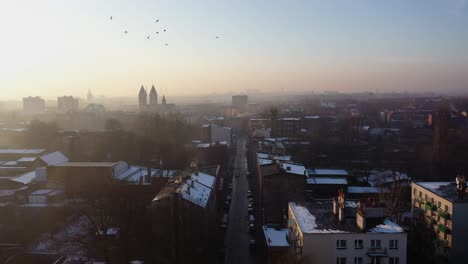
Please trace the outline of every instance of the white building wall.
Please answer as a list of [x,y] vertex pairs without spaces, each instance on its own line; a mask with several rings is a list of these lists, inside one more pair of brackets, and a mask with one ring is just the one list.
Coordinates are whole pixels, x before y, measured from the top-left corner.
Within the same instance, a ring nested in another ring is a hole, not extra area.
[[[399,257],[399,264],[406,264],[407,254],[407,233],[307,233],[303,234],[300,229],[294,214],[290,206],[288,209],[289,220],[288,224],[290,245],[292,248],[291,252],[297,252],[297,256],[305,263],[337,263],[337,258],[345,256],[347,264],[354,264],[354,257],[361,257],[363,264],[371,263],[371,259],[367,254],[371,246],[371,240],[380,240],[382,250],[386,249],[387,257],[380,258],[381,264],[385,264],[389,263],[389,257]],[[336,246],[337,240],[346,240],[346,249],[338,249]],[[390,249],[390,240],[398,240],[398,249]],[[363,244],[362,248],[355,248],[355,240],[363,240]],[[297,245],[302,246],[302,249],[295,249],[295,240]]]

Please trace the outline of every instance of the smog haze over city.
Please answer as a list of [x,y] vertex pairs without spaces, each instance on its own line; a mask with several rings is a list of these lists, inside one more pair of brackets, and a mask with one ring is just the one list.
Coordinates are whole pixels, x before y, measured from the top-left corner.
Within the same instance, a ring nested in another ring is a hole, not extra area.
[[331,90],[346,92],[366,91],[397,92],[435,92],[462,93],[468,89],[468,2],[464,0],[363,1],[213,1],[95,1],[91,0],[75,1],[1,1],[0,20],[2,26],[1,70],[0,87],[10,90],[4,97],[17,100],[34,92],[50,99],[65,94],[84,97],[89,88],[98,95],[133,97],[135,87],[156,83],[173,96],[244,92],[248,89],[267,92],[276,92],[283,89],[303,92]]
[[468,257],[468,162],[468,0],[197,0],[13,0],[0,3],[0,264],[322,264],[466,264]]

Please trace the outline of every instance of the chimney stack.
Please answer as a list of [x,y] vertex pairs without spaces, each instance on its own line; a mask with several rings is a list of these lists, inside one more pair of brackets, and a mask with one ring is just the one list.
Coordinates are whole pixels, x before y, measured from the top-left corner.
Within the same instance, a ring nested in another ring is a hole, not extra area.
[[464,194],[466,191],[467,186],[466,185],[466,181],[465,176],[459,173],[457,177],[456,178],[457,194],[458,192],[458,199],[464,199]]

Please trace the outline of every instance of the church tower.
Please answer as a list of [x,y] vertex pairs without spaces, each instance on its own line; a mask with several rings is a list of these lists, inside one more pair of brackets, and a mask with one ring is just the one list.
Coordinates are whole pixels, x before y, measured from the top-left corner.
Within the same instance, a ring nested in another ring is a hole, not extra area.
[[158,104],[158,95],[156,90],[154,86],[155,85],[153,85],[149,94],[149,104],[152,109],[156,108]]
[[147,93],[142,84],[138,97],[139,99],[139,105],[140,111],[145,111],[147,108]]
[[166,105],[166,99],[164,95],[163,94],[162,101],[162,105]]
[[88,103],[89,102],[91,102],[93,100],[93,96],[90,89],[89,90],[87,96]]

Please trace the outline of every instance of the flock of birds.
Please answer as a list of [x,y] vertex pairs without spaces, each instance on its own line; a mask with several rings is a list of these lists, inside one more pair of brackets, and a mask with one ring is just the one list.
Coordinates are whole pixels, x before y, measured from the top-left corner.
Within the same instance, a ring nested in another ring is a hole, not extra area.
[[[151,36],[152,35],[146,35],[146,39],[149,40],[150,40]],[[123,33],[125,34],[125,35],[129,33],[126,29]],[[166,28],[165,30],[164,28],[162,32],[164,33],[167,32]],[[159,19],[156,19],[155,22],[158,23],[159,23]],[[161,32],[158,31],[154,34],[157,35]],[[110,20],[113,20],[113,16],[110,16]],[[169,46],[169,44],[167,43],[165,43],[165,46]],[[216,39],[219,39],[219,36],[216,36]]]

